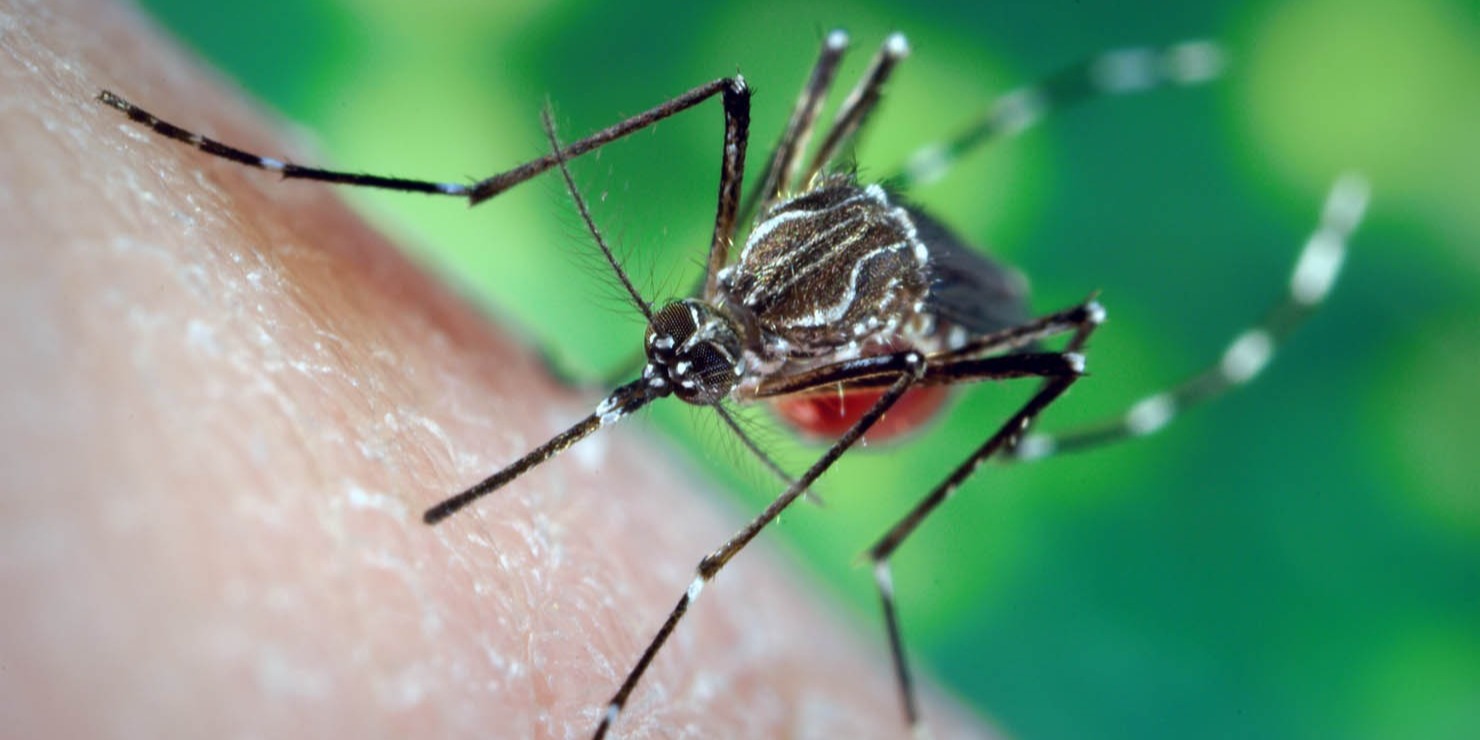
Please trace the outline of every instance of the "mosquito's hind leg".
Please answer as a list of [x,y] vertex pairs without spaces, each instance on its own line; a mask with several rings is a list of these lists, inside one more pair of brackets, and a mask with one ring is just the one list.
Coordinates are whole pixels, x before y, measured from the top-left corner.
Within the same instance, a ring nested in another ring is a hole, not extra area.
[[1166,426],[1179,413],[1210,400],[1252,380],[1266,367],[1276,349],[1316,310],[1330,292],[1344,261],[1349,238],[1360,223],[1370,195],[1365,179],[1349,173],[1338,179],[1330,189],[1317,227],[1307,241],[1293,269],[1286,292],[1259,322],[1235,336],[1215,363],[1181,383],[1143,397],[1124,412],[1103,422],[1063,432],[1029,434],[1009,452],[1013,460],[1034,460],[1067,452],[1082,450],[1150,434]]
[[780,135],[756,189],[751,192],[741,210],[742,219],[753,218],[757,207],[763,209],[793,186],[801,160],[814,129],[816,118],[836,76],[836,71],[849,42],[848,34],[841,30],[833,30],[827,35],[811,72],[799,95],[786,127]]
[[1218,79],[1225,65],[1224,52],[1215,42],[1204,40],[1190,40],[1164,48],[1139,47],[1110,50],[1071,65],[1037,83],[1016,89],[997,98],[983,114],[951,139],[924,147],[912,156],[899,174],[887,179],[902,188],[930,183],[944,175],[954,163],[974,149],[997,139],[1014,136],[1036,124],[1049,114],[1089,100],[1143,92],[1167,86],[1194,86]]
[[803,184],[809,182],[825,168],[829,166],[843,149],[854,140],[881,98],[883,87],[896,67],[909,53],[909,45],[905,35],[897,32],[889,36],[876,54],[867,70],[842,104],[823,141],[800,179]]

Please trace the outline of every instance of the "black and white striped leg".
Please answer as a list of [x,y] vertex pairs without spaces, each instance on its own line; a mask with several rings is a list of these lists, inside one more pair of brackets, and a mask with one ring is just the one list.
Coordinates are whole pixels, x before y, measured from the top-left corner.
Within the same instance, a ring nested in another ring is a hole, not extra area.
[[[1051,378],[979,448],[933,489],[868,551],[879,593],[897,683],[906,720],[917,737],[926,737],[912,676],[910,672],[894,597],[894,590],[889,562],[891,557],[910,535],[976,471],[982,463],[1011,446],[1041,412],[1056,400],[1083,374],[1083,358],[1076,354],[1061,354],[1074,365],[1074,373]],[[1086,333],[1092,332],[1098,324],[1088,322],[1082,325]]]
[[1035,460],[1062,453],[1081,450],[1153,433],[1165,427],[1177,414],[1251,381],[1267,366],[1278,346],[1320,306],[1334,285],[1346,256],[1349,238],[1361,222],[1369,197],[1369,186],[1361,176],[1345,174],[1334,183],[1327,196],[1318,225],[1305,244],[1291,274],[1287,292],[1262,320],[1234,337],[1216,363],[1187,380],[1168,389],[1151,394],[1132,404],[1123,414],[1102,423],[1060,433],[1036,433],[1026,436],[1012,451],[1013,460]]
[[1204,40],[1190,40],[1167,48],[1135,47],[1111,50],[1072,65],[1037,83],[1010,92],[998,98],[980,118],[949,140],[924,147],[909,159],[901,173],[890,180],[905,188],[933,182],[947,172],[954,163],[975,148],[995,139],[1017,135],[1040,121],[1048,114],[1094,98],[1138,93],[1166,86],[1193,86],[1217,79],[1225,66],[1225,53],[1215,42]]
[[[622,386],[608,396],[591,415],[522,458],[468,489],[443,501],[424,513],[424,523],[436,524],[480,498],[495,491],[599,429],[672,392],[662,373],[649,364],[639,379]],[[738,202],[739,183],[743,176],[743,162],[749,115],[749,90],[738,76],[725,94],[726,133],[718,221],[723,221],[727,212],[732,222]],[[652,310],[615,257],[598,228],[566,165],[569,149],[561,146],[552,116],[548,108],[542,112],[542,121],[552,151],[551,155],[587,229],[637,307],[650,322],[653,317]],[[760,459],[784,478],[785,474],[744,435],[721,408],[721,415]],[[734,180],[730,187],[725,180]]]
[[730,247],[734,238],[742,193],[750,118],[750,101],[752,92],[738,74],[725,89],[722,97],[725,120],[725,128],[715,222],[706,270],[704,296],[713,296],[717,288],[718,273],[726,264]]
[[302,166],[279,159],[261,156],[220,142],[185,129],[163,120],[108,90],[102,90],[97,97],[99,101],[121,111],[131,120],[149,128],[157,134],[192,146],[208,154],[248,166],[278,173],[284,178],[313,180],[332,183],[438,195],[467,196],[471,189],[467,185],[334,171]]
[[[159,135],[193,146],[206,153],[248,166],[279,173],[284,179],[300,179],[344,185],[467,198],[470,205],[476,205],[554,167],[559,159],[552,153],[471,184],[441,182],[339,171],[304,166],[246,151],[189,131],[159,118],[110,91],[104,89],[98,96],[99,101],[121,111],[132,120],[149,128]],[[738,77],[719,79],[688,91],[668,101],[570,144],[561,155],[568,161],[697,105],[707,99],[728,90],[744,89],[744,80]]]
[[[888,378],[887,390],[852,427],[832,444],[816,462],[754,519],[698,564],[694,578],[607,706],[595,734],[598,739],[604,737],[614,723],[650,664],[704,588],[728,563],[788,507],[850,448],[911,388],[923,382],[946,383],[1024,377],[1046,377],[1071,382],[1083,373],[1083,357],[1076,354],[1050,353],[1011,355],[989,358],[968,358],[955,361],[952,366],[961,369],[960,375],[951,375],[932,367],[924,356],[913,350],[868,358],[866,363],[856,360],[838,364],[868,381]],[[1028,406],[1034,414],[1052,399],[1035,400],[1045,395],[1041,391]],[[829,385],[841,382],[848,385],[848,377],[829,374],[821,382]]]
[[906,37],[901,33],[896,32],[887,37],[862,78],[842,104],[825,138],[810,162],[801,180],[802,184],[810,182],[825,168],[829,166],[844,148],[853,141],[880,99],[883,87],[897,64],[908,56],[910,49]]
[[[1011,353],[1025,346],[1069,332],[1077,337],[1104,322],[1105,311],[1096,301],[1090,301],[978,339],[958,349],[929,355],[921,384],[944,385],[991,379],[998,380],[1026,377],[1058,378],[1066,372],[1066,358],[1079,357],[1076,351]],[[746,397],[756,399],[775,398],[812,392],[834,393],[841,389],[868,389],[886,387],[893,379],[893,355],[875,355],[845,361],[780,378],[767,378]]]
[[757,187],[749,196],[742,211],[743,220],[749,221],[758,203],[762,208],[779,198],[791,187],[814,129],[817,117],[835,78],[838,66],[849,44],[848,34],[841,30],[833,30],[827,34],[808,80],[800,92],[790,118],[775,146]]
[[664,383],[654,383],[655,374],[644,373],[644,377],[617,388],[598,405],[594,412],[573,426],[477,484],[433,506],[423,514],[424,524],[435,525],[483,496],[498,490],[525,473],[557,455],[601,428],[622,419],[657,399],[671,394],[673,388]]
[[603,738],[614,725],[637,685],[654,659],[709,581],[719,573],[727,563],[788,507],[850,448],[925,373],[925,360],[918,352],[905,352],[890,356],[895,365],[895,380],[888,390],[858,422],[833,444],[822,456],[763,511],[716,550],[700,561],[694,578],[608,704],[594,733],[596,740]]

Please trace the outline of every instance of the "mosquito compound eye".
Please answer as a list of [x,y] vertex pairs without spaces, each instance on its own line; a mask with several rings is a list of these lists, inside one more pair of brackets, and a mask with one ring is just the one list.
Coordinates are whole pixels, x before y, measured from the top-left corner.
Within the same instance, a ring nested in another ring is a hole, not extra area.
[[654,313],[647,332],[645,347],[650,366],[665,377],[677,397],[686,402],[703,405],[713,404],[727,396],[739,380],[738,362],[741,355],[738,337],[730,322],[712,307],[700,301],[686,300],[667,304]]
[[683,302],[674,302],[664,306],[654,313],[648,327],[645,340],[645,351],[650,363],[662,366],[672,363],[683,345],[689,341],[698,328],[697,315]]
[[705,341],[697,344],[674,361],[669,367],[675,395],[686,402],[703,405],[710,405],[723,399],[734,387],[738,379],[735,363],[722,346],[715,342]]

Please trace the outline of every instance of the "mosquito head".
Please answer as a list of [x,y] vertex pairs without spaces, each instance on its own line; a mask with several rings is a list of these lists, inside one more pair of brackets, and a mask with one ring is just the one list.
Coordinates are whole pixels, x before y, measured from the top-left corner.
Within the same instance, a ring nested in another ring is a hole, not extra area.
[[644,373],[650,383],[667,384],[676,396],[689,403],[707,405],[716,403],[728,395],[738,382],[743,370],[740,338],[731,321],[707,303],[690,298],[667,304],[654,313],[648,327],[644,344],[649,364]]

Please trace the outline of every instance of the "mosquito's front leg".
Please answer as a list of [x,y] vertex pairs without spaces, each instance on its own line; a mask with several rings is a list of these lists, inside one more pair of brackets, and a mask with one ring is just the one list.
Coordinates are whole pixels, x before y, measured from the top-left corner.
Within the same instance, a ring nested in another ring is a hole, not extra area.
[[855,443],[924,374],[926,367],[924,357],[918,352],[908,351],[889,356],[893,364],[895,380],[882,397],[805,472],[755,518],[697,565],[695,577],[610,701],[594,733],[596,740],[603,738],[615,723],[647,669],[706,585],[724,568],[726,564],[799,497]]
[[743,80],[738,77],[722,78],[693,89],[657,106],[572,143],[558,156],[554,152],[482,180],[472,185],[340,171],[298,165],[282,159],[262,156],[192,132],[162,119],[108,90],[101,91],[97,98],[160,135],[195,147],[206,153],[248,166],[279,173],[284,179],[300,179],[344,185],[468,198],[470,205],[477,205],[556,166],[557,161],[573,159],[692,107],[727,90],[745,89]]

